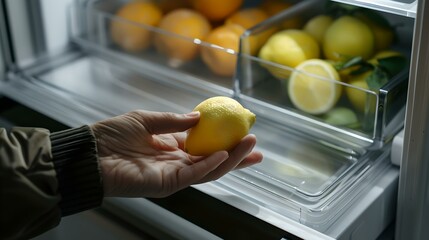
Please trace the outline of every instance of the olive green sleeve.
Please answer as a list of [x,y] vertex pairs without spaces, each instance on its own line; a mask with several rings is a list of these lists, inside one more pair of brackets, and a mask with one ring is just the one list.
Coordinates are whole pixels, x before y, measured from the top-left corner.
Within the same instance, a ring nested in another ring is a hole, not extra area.
[[9,133],[4,129],[0,129],[0,239],[27,239],[38,235],[56,226],[60,221],[61,217],[96,207],[102,203],[103,192],[96,147],[95,139],[89,126],[84,126],[79,128],[70,129],[50,134],[48,130],[35,128],[14,128]]
[[25,128],[15,128],[8,134],[5,129],[0,129],[0,224],[1,228],[0,235],[0,239],[24,239],[41,233],[55,226],[59,223],[61,214],[58,205],[60,197],[57,191],[58,187],[53,162],[51,161],[50,136],[49,132],[45,129]]

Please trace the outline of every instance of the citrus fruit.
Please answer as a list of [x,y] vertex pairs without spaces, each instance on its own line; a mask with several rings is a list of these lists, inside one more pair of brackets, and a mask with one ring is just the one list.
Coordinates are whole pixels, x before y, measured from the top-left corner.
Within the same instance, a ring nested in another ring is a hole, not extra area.
[[359,56],[364,59],[368,59],[374,54],[374,35],[367,24],[355,17],[345,15],[335,20],[328,28],[325,33],[323,41],[323,51],[325,58],[333,60],[346,60],[350,58]]
[[[304,61],[310,59],[319,58],[320,54],[320,49],[316,40],[310,35],[302,30],[294,29],[288,29],[276,33],[272,35],[262,47],[259,53],[259,57],[264,60],[287,66],[293,68]],[[283,69],[267,66],[268,70],[275,76],[279,78],[284,78],[290,76],[290,71]]]
[[188,135],[185,141],[185,149],[189,154],[196,155],[206,156],[218,151],[225,150],[232,150],[248,132],[256,120],[256,115],[246,109],[238,102],[231,98],[223,96],[216,96],[205,100],[196,106],[194,111],[200,111],[200,119],[198,123],[188,131]]
[[295,71],[291,74],[288,84],[288,94],[295,107],[305,112],[312,114],[321,114],[326,112],[332,108],[337,102],[341,94],[341,85],[336,82],[340,80],[338,73],[332,65],[326,61],[319,59],[311,59],[303,62],[297,66]]
[[303,28],[303,30],[313,36],[319,43],[320,44],[322,44],[324,35],[326,31],[326,30],[332,23],[334,21],[332,17],[327,15],[318,15],[313,17],[307,21]]
[[[111,36],[113,41],[125,50],[132,52],[143,50],[149,46],[151,42],[151,30],[147,29],[144,25],[149,26],[156,26],[162,18],[162,12],[154,3],[139,1],[133,1],[122,6],[115,14],[119,19],[112,20],[111,25]],[[137,24],[143,24],[140,26]]]
[[198,53],[199,45],[194,43],[194,39],[202,39],[211,31],[211,25],[205,17],[196,11],[190,9],[180,8],[172,11],[164,16],[161,20],[158,27],[168,33],[164,33],[156,34],[155,39],[155,46],[158,51],[168,56],[172,60],[183,62],[191,60],[196,57]]
[[[293,6],[293,3],[281,0],[265,0],[257,7],[265,11],[270,17],[276,15],[285,10]],[[281,24],[280,24],[282,29],[296,29],[301,28],[302,23],[302,19],[298,16],[294,16],[294,17],[287,19],[283,20]]]
[[190,6],[190,2],[187,0],[173,0],[175,1],[169,0],[157,0],[155,1],[160,8],[163,12],[165,14],[176,9],[183,8],[189,8]]
[[[247,8],[238,11],[233,14],[225,20],[225,24],[236,24],[241,26],[245,29],[248,29],[263,21],[269,17],[263,10],[256,8]],[[249,53],[254,56],[260,48],[274,32],[269,30],[267,30],[260,33],[253,35],[248,36],[245,41],[246,43],[246,47],[243,52]]]
[[237,59],[237,53],[239,49],[239,43],[241,34],[244,32],[244,28],[238,25],[234,24],[227,24],[216,28],[210,32],[204,40],[205,42],[213,44],[221,47],[221,49],[216,47],[201,47],[201,56],[203,61],[215,74],[228,77],[233,75],[235,71]]
[[377,18],[380,21],[377,21],[373,18],[369,17],[369,16],[362,13],[363,14],[358,14],[357,17],[367,24],[373,32],[375,40],[375,50],[378,51],[385,50],[389,48],[392,44],[394,40],[395,36],[395,33],[393,27],[391,27],[389,23],[384,19],[379,19],[382,18],[379,14]]
[[368,92],[364,91],[369,89],[369,87],[366,80],[369,75],[372,74],[372,71],[368,71],[361,74],[355,75],[351,75],[349,80],[349,84],[357,88],[347,87],[345,91],[348,99],[355,109],[361,112],[365,112],[365,108],[368,107],[373,111],[375,110],[375,95],[367,93]]
[[398,56],[404,56],[401,53],[393,50],[385,50],[378,52],[369,60],[367,61],[375,65],[379,64],[378,63],[378,59],[381,59],[389,57]]
[[285,1],[281,0],[265,0],[261,2],[261,3],[258,7],[265,11],[269,16],[273,16],[288,8],[289,8],[294,5],[290,2]]
[[226,25],[227,24],[237,24],[245,28],[246,29],[248,29],[259,23],[263,21],[269,17],[267,13],[260,9],[256,8],[247,8],[238,11],[234,13],[225,20]]
[[191,6],[196,10],[204,15],[210,21],[221,21],[225,19],[240,8],[244,0],[191,0]]
[[347,127],[351,128],[355,128],[359,127],[360,124],[356,114],[352,109],[344,107],[336,107],[327,112],[324,117],[325,122],[332,125],[339,126]]

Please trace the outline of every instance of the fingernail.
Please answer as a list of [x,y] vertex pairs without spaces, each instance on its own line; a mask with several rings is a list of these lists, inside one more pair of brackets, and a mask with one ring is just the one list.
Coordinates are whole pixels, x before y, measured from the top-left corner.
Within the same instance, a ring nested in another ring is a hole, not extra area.
[[192,111],[194,112],[187,113],[186,116],[191,117],[196,117],[200,115],[200,112],[198,111]]

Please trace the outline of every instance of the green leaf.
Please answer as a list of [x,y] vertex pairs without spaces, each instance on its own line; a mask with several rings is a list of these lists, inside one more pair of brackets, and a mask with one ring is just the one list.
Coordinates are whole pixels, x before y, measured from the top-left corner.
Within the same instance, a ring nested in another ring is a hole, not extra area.
[[406,58],[402,56],[391,56],[389,57],[377,59],[378,63],[379,63],[379,67],[383,69],[388,74],[390,78],[394,76],[404,69],[407,65],[407,61],[408,62]]
[[362,64],[363,60],[363,58],[359,56],[355,57],[354,57],[350,59],[345,62],[344,63],[342,67],[342,69],[344,69],[354,66],[361,64]]
[[389,78],[388,74],[384,70],[377,66],[376,66],[373,71],[366,79],[369,89],[377,91],[385,84],[388,82]]

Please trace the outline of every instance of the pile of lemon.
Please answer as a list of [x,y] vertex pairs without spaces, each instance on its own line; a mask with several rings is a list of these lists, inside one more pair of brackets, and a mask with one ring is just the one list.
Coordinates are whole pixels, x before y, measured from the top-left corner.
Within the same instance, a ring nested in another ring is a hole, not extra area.
[[[262,47],[257,55],[262,59],[285,66],[284,68],[265,66],[274,77],[287,81],[287,89],[288,97],[296,108],[307,113],[315,115],[323,115],[334,109],[340,98],[345,92],[346,98],[353,108],[353,112],[361,114],[369,108],[367,93],[371,91],[377,92],[377,87],[368,87],[368,79],[378,64],[380,59],[396,56],[404,56],[400,53],[391,49],[395,38],[395,30],[384,17],[373,11],[357,11],[353,14],[343,14],[335,17],[327,14],[321,14],[313,17],[304,23],[303,27],[298,29],[290,29],[279,31],[272,35]],[[355,61],[360,64],[350,65],[346,68],[341,68],[349,61]],[[380,19],[382,18],[386,21],[374,21],[374,13]],[[364,70],[358,65],[368,67]]]
[[[243,0],[160,0],[135,0],[124,4],[118,9],[110,25],[110,34],[113,42],[123,49],[134,53],[143,51],[152,46],[161,54],[165,55],[170,61],[171,65],[177,66],[195,59],[199,57],[212,72],[220,76],[231,77],[235,72],[240,36],[247,29],[263,21],[269,17],[293,5],[281,0],[267,0],[254,7],[245,8]],[[290,26],[294,25],[297,21],[289,21]]]

